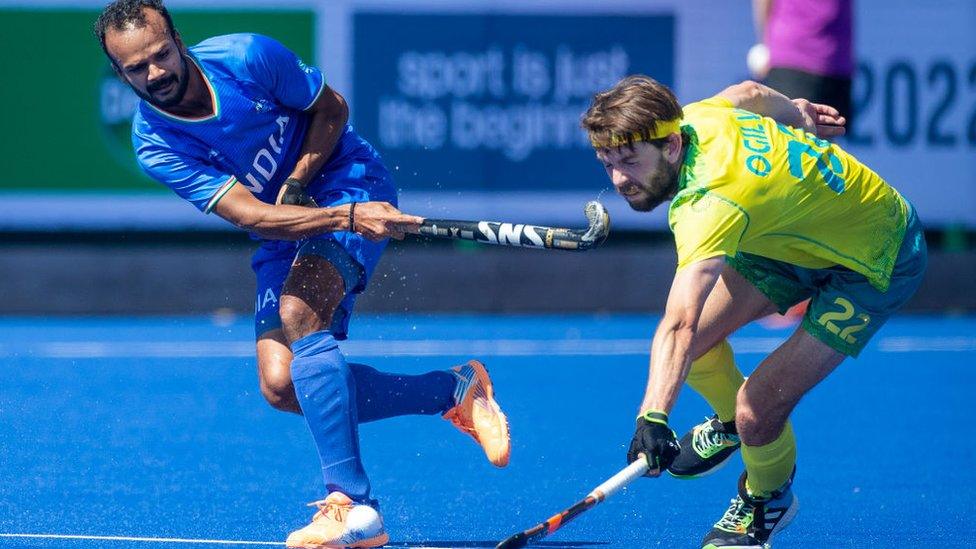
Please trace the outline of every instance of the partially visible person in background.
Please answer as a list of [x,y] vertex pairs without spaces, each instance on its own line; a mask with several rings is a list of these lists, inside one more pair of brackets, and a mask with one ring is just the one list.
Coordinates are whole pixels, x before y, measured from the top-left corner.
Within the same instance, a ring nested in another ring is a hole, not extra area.
[[753,0],[753,13],[758,43],[750,50],[747,60],[753,77],[763,80],[766,85],[789,97],[804,98],[812,102],[831,105],[851,124],[851,86],[855,65],[853,51],[853,0]]
[[[852,77],[854,72],[852,0],[752,0],[754,23],[758,42],[750,49],[746,61],[753,77],[762,80],[764,84],[789,97],[806,99],[814,103],[831,105],[844,117],[848,126],[852,125],[851,98]],[[772,328],[786,327],[798,323],[806,312],[808,301],[802,301],[782,315],[773,315],[762,320],[763,325]]]

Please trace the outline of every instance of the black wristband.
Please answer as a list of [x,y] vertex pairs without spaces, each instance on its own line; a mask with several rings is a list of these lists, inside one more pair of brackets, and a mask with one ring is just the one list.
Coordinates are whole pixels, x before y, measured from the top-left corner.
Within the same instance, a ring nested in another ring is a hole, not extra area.
[[659,423],[664,425],[668,425],[668,414],[655,410],[651,409],[646,411],[637,418],[639,419],[643,419],[649,422],[654,423]]
[[300,190],[305,188],[304,187],[304,186],[298,179],[294,178],[287,178],[284,183],[284,185],[289,186],[297,186]]
[[349,219],[349,232],[355,232],[355,216],[354,211],[355,213],[356,202],[350,202]]

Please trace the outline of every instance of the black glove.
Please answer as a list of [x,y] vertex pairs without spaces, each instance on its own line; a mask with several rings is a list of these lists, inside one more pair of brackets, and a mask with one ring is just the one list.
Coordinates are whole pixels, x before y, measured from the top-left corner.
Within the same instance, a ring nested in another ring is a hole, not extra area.
[[303,185],[297,179],[289,178],[283,184],[283,190],[280,201],[281,204],[302,206],[313,207],[317,207],[317,203],[306,193]]
[[628,463],[632,463],[638,459],[638,454],[644,453],[651,471],[656,470],[662,472],[670,466],[680,452],[680,447],[675,434],[667,425],[667,415],[659,412],[649,412],[638,418],[636,431],[633,438],[627,455]]

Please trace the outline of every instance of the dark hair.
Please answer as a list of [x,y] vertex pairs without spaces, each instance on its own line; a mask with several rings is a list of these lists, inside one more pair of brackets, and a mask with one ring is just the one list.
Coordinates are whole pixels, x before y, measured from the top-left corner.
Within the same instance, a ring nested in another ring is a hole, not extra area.
[[589,108],[581,119],[581,125],[589,134],[591,139],[601,142],[609,142],[612,135],[625,138],[627,145],[633,147],[633,135],[638,134],[647,142],[659,146],[665,142],[667,138],[655,139],[651,138],[658,123],[682,118],[683,112],[676,98],[670,89],[649,77],[642,75],[635,75],[626,77],[609,90],[595,94]]
[[169,34],[176,39],[176,32],[169,12],[160,0],[115,0],[106,6],[94,24],[93,31],[106,55],[111,59],[105,45],[105,35],[109,28],[119,31],[123,30],[127,27],[142,28],[146,26],[147,22],[144,12],[144,8],[152,9],[160,14],[166,22]]

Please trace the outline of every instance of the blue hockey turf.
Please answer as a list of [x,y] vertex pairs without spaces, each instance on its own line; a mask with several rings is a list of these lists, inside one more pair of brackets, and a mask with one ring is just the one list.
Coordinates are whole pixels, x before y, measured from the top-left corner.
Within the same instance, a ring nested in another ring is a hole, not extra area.
[[[324,495],[317,459],[303,420],[268,407],[257,389],[251,327],[245,319],[0,319],[0,547],[175,548],[279,544],[290,531],[305,524],[313,511],[303,505]],[[361,426],[364,456],[394,547],[488,547],[570,505],[622,467],[646,376],[648,343],[657,319],[651,316],[564,317],[366,316],[355,319],[345,349],[349,358],[387,371],[414,372],[443,368],[475,356],[488,364],[512,428],[512,464],[502,471],[489,465],[476,445],[438,417],[405,417]],[[795,489],[802,508],[795,522],[777,538],[775,548],[951,547],[968,545],[976,533],[976,441],[971,428],[976,350],[976,318],[900,317],[889,322],[858,360],[849,360],[801,403],[793,418],[800,451]],[[742,461],[737,457],[721,471],[702,480],[642,479],[545,540],[544,547],[694,547],[732,499]],[[751,325],[732,340],[740,365],[749,372],[790,331]],[[702,401],[686,389],[671,419],[680,432],[710,414]]]

